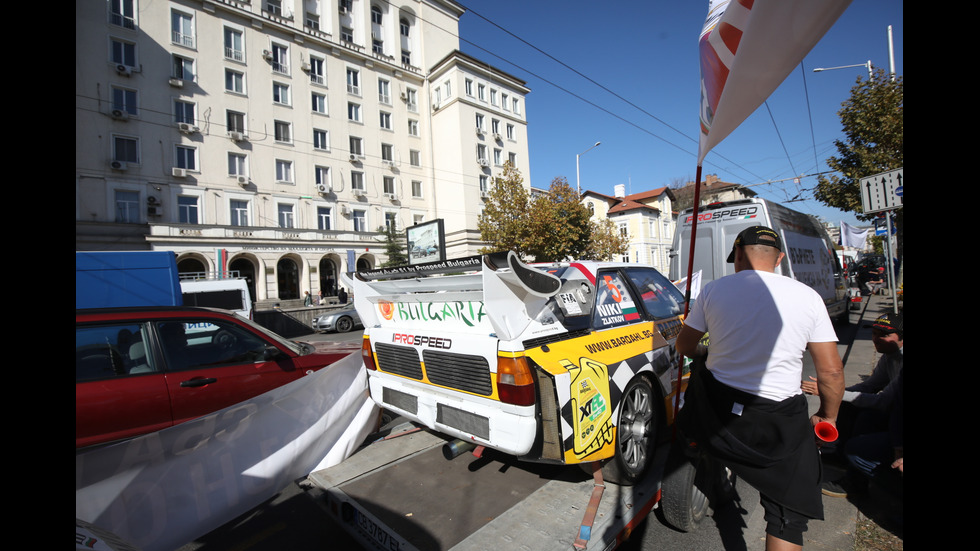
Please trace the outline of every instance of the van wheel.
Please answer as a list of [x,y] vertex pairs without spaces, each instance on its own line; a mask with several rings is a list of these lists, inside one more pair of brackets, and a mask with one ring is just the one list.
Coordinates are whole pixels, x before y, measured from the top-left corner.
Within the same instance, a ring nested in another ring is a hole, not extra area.
[[658,405],[656,401],[656,394],[649,380],[643,376],[637,376],[629,383],[621,399],[616,427],[615,456],[603,465],[603,479],[621,485],[632,485],[640,479],[652,462],[659,426]]
[[349,332],[353,327],[353,322],[351,318],[346,316],[341,318],[337,322],[336,327],[338,332],[343,333]]
[[661,505],[665,521],[678,530],[688,532],[694,531],[706,514],[709,507],[708,495],[710,490],[707,484],[710,480],[710,460],[700,452],[694,457],[688,457],[681,442],[674,442],[669,453],[663,476],[661,490]]

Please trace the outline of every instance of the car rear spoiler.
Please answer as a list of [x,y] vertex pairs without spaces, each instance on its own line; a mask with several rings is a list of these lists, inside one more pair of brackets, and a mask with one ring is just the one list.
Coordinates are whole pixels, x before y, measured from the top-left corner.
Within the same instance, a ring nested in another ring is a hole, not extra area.
[[354,305],[366,328],[381,325],[378,303],[438,303],[461,302],[482,303],[485,314],[498,337],[509,340],[517,337],[536,317],[561,287],[561,282],[556,276],[531,267],[521,261],[513,251],[428,263],[362,271],[354,274],[351,283],[354,290]]

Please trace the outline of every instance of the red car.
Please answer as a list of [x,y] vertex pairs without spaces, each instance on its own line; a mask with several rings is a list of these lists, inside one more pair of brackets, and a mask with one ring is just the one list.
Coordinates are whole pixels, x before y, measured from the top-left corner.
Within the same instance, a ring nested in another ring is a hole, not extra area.
[[162,308],[124,308],[76,311],[76,448],[105,443],[149,433],[193,419],[249,399],[320,369],[360,349],[357,343],[306,343],[287,340],[251,322],[231,313],[215,309],[166,307]]

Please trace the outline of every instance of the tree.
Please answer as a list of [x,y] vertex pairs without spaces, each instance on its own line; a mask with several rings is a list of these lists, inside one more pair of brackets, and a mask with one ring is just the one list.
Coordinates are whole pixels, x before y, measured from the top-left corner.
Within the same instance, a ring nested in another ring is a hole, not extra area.
[[377,230],[385,236],[385,248],[387,259],[382,265],[382,267],[402,266],[408,264],[409,260],[405,250],[406,247],[405,236],[403,232],[399,232],[395,229],[394,224],[389,224],[384,227],[381,227]]
[[882,70],[878,70],[871,80],[859,78],[848,99],[843,103],[839,114],[846,140],[835,140],[838,156],[831,156],[827,161],[828,167],[842,174],[819,179],[814,195],[817,200],[844,211],[855,211],[860,219],[869,220],[875,216],[863,214],[859,185],[861,178],[899,168],[904,167],[903,146],[904,131],[903,124],[903,78],[897,75],[894,82]]
[[543,262],[590,258],[600,260],[607,260],[626,251],[628,246],[628,240],[619,234],[608,219],[601,224],[591,221],[589,211],[563,176],[553,179],[548,193],[531,198],[524,186],[519,171],[508,163],[501,178],[496,177],[479,224],[482,239],[489,244],[480,251],[484,253],[514,249],[521,257]]

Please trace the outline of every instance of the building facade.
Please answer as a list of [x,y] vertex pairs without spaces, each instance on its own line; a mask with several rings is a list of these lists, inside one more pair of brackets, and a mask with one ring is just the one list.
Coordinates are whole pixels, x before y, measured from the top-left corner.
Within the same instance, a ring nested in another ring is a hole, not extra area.
[[[180,272],[237,272],[248,279],[255,300],[297,299],[306,292],[336,294],[342,273],[375,267],[385,260],[380,228],[393,225],[400,230],[423,221],[444,218],[448,258],[475,254],[480,245],[476,222],[483,205],[480,191],[506,159],[513,160],[528,173],[524,83],[458,51],[458,23],[464,8],[449,0],[103,0],[78,3],[76,11],[76,250],[175,250]],[[480,114],[501,126],[500,140],[475,133]],[[479,142],[495,142],[481,162]],[[487,102],[478,100],[476,89],[487,93]]]
[[630,243],[628,252],[621,257],[619,261],[651,265],[666,275],[669,265],[669,254],[676,225],[677,215],[672,206],[674,198],[672,190],[666,187],[634,194],[625,195],[624,185],[616,185],[616,196],[610,196],[591,191],[583,192],[583,200],[594,219],[608,218],[616,225],[622,235],[628,236]]

